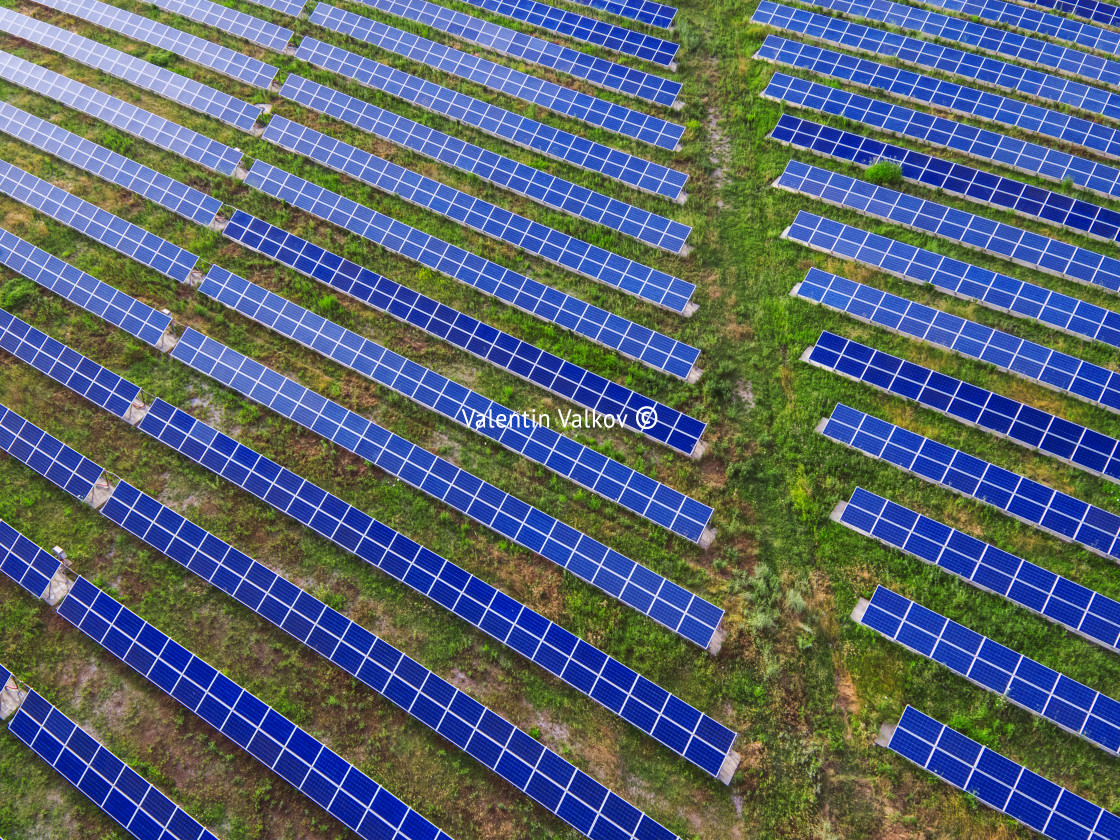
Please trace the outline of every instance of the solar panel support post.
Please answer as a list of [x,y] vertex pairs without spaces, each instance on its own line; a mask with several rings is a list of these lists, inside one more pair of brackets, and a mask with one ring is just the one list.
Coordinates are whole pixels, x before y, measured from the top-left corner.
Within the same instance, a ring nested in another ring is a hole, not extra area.
[[14,676],[10,676],[2,689],[0,689],[0,721],[5,720],[17,711],[27,693],[26,689],[22,689],[16,681]]

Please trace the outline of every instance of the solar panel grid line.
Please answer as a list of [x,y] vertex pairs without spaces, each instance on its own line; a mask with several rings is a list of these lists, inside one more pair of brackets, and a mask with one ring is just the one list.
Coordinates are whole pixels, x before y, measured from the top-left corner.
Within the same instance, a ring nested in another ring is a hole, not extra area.
[[51,99],[75,110],[101,120],[125,133],[226,175],[233,175],[242,157],[241,152],[156,115],[40,66],[31,63],[0,50],[0,77]]
[[900,470],[961,495],[989,505],[1008,516],[1115,562],[1120,558],[1120,517],[1040,483],[842,404],[838,403],[830,416],[822,420],[816,430],[827,438],[877,460],[883,460]]
[[646,23],[652,26],[667,29],[672,28],[677,9],[673,7],[646,0],[570,0],[574,3],[608,12],[615,15]]
[[1084,586],[862,488],[857,487],[848,502],[841,502],[830,516],[833,520],[850,529],[938,568],[981,590],[1000,596],[1098,645],[1120,653],[1120,603]]
[[303,37],[296,52],[296,58],[355,81],[371,89],[388,93],[434,114],[446,117],[514,145],[614,180],[641,191],[683,203],[687,174],[540,122],[312,38]]
[[[41,548],[3,520],[0,520],[0,571],[38,600],[45,597],[52,581],[62,564],[58,558]],[[2,691],[8,678],[0,669],[0,691]]]
[[1075,232],[1099,241],[1115,242],[1120,234],[1120,212],[1090,202],[968,166],[787,114],[783,114],[768,137],[784,145],[806,150],[826,158],[852,163],[866,169],[883,160],[899,164],[902,178],[915,184],[961,197],[967,200]]
[[617,134],[670,150],[677,150],[685,129],[681,125],[544,80],[474,55],[429,40],[366,17],[341,10],[319,2],[310,18],[311,22],[337,33],[347,35],[448,74],[472,81],[490,89]]
[[23,419],[19,414],[0,404],[0,448],[18,461],[25,464],[63,490],[80,501],[91,499],[96,484],[101,481],[103,471],[101,467]]
[[444,216],[482,234],[514,246],[574,273],[679,313],[690,312],[695,285],[579,239],[369,153],[322,133],[277,115],[271,119],[262,136],[265,140],[418,206]]
[[281,52],[286,49],[293,35],[291,30],[208,0],[148,0],[160,8],[237,36],[272,50]]
[[938,148],[949,149],[970,158],[997,163],[1002,166],[1058,183],[1069,182],[1080,188],[1108,198],[1120,198],[1120,168],[1083,158],[1049,147],[1010,137],[1004,134],[918,111],[811,81],[775,72],[760,97],[792,106],[855,121],[891,135],[913,139]]
[[0,192],[23,204],[33,208],[103,244],[175,280],[186,281],[200,258],[163,239],[21,169],[0,160]]
[[1120,484],[1120,440],[1058,417],[1053,414],[840,336],[824,330],[815,345],[805,351],[802,361],[915,403],[965,424]]
[[[715,536],[709,526],[713,509],[565,436],[420,365],[215,265],[211,267],[199,288],[199,292],[394,391],[609,500],[706,548]],[[517,422],[497,424],[485,420],[498,417],[516,418]]]
[[1112,754],[1120,752],[1120,703],[1111,697],[941,615],[879,584],[869,601],[862,599],[851,616],[853,620],[915,653],[935,661],[980,687]]
[[250,131],[263,110],[260,106],[250,104],[188,78],[104,45],[7,9],[0,9],[0,30],[60,53],[71,59],[169,99],[246,131]]
[[800,44],[775,36],[768,36],[754,56],[767,62],[798,68],[820,76],[842,80],[865,89],[884,91],[898,98],[985,121],[1014,127],[1083,148],[1112,160],[1120,160],[1120,130],[1090,120],[988,92],[804,44]]
[[[261,160],[256,160],[245,179],[248,185],[385,248],[544,320],[551,322],[660,371],[692,381],[699,350],[670,337],[586,303],[504,267],[493,263]],[[665,305],[673,299],[671,291],[667,291],[662,301]],[[686,301],[676,298],[683,308]]]
[[645,429],[629,426],[689,456],[698,458],[705,448],[700,440],[706,424],[592,373],[389,280],[242,211],[236,211],[223,229],[224,236],[399,320],[446,341],[456,347],[597,414],[621,417],[624,424],[635,423],[639,415],[654,424]]
[[307,0],[247,0],[247,1],[263,7],[275,10],[296,18],[300,17]]
[[1071,244],[973,214],[793,160],[774,184],[777,188],[814,197],[825,203],[854,210],[858,213],[952,241],[1017,264],[1080,283],[1102,287],[1114,292],[1120,291],[1120,260]]
[[444,164],[510,190],[542,205],[609,228],[653,246],[673,253],[688,254],[687,240],[692,227],[645,210],[423,125],[294,74],[289,74],[280,92],[281,96]]
[[216,836],[84,730],[36,691],[31,688],[26,694],[8,724],[8,731],[129,833],[136,838],[165,838],[169,840],[216,840]]
[[595,86],[625,94],[655,104],[672,108],[683,85],[678,82],[594,56],[444,7],[422,0],[357,0],[367,7],[424,25],[508,57],[517,59],[578,78]]
[[130,190],[204,227],[211,224],[222,205],[221,201],[86,139],[4,102],[0,102],[0,131],[40,149],[101,178]]
[[279,69],[218,44],[96,0],[35,0],[40,4],[174,54],[198,65],[258,88],[268,88]]
[[581,41],[645,60],[673,70],[677,69],[675,58],[680,45],[656,37],[532,0],[463,0],[469,4],[487,11]]
[[907,705],[897,726],[884,728],[876,742],[961,790],[974,795],[983,803],[1054,840],[1077,837],[1093,840],[1113,840],[1120,835],[1120,818],[935,720]]
[[1120,24],[1120,7],[1096,0],[1024,0],[1023,5],[1038,6],[1100,24],[1116,27]]

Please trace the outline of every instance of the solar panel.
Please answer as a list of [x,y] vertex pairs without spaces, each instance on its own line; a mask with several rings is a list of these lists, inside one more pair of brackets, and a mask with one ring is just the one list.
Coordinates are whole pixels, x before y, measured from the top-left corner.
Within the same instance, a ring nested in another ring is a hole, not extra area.
[[182,57],[191,62],[259,88],[268,88],[279,69],[217,44],[96,0],[40,0],[46,6]]
[[870,602],[861,601],[852,616],[854,620],[918,654],[930,658],[977,685],[1113,754],[1120,752],[1120,702],[1038,662],[940,615],[882,586],[878,586]]
[[95,485],[101,482],[102,468],[28,422],[5,406],[0,405],[0,449],[46,478],[54,484],[79,500],[84,501],[91,498]]
[[[0,520],[0,571],[37,599],[44,598],[51,582],[62,564],[60,560],[28,539],[4,521]],[[0,692],[7,681],[7,674],[0,668]]]
[[769,35],[756,54],[757,58],[801,69],[815,75],[842,80],[866,88],[886,92],[904,99],[925,104],[981,120],[1018,128],[1087,149],[1113,159],[1120,159],[1120,132],[1113,128],[1076,116],[900,69]]
[[0,191],[21,203],[33,208],[103,244],[167,276],[180,281],[186,280],[199,258],[175,245],[10,164],[0,161]]
[[429,66],[438,71],[466,79],[493,90],[620,135],[633,138],[662,148],[677,150],[684,131],[683,126],[547,81],[378,22],[319,2],[311,16],[311,22]]
[[[439,414],[539,464],[685,538],[707,547],[714,535],[707,527],[714,510],[556,431],[456,383],[396,353],[237,276],[215,264],[199,287],[200,292]],[[497,418],[510,418],[510,422],[497,422]]]
[[795,295],[846,313],[857,319],[958,353],[966,357],[988,362],[1000,369],[1115,412],[1120,412],[1120,374],[1071,356],[987,327],[827,273],[814,268],[794,291]]
[[1087,840],[1113,840],[1120,835],[1120,819],[1095,805],[907,705],[898,725],[889,734],[888,748],[952,785],[973,795],[983,803],[1054,840],[1064,840],[1075,837]]
[[77,111],[102,120],[125,133],[172,152],[200,165],[231,176],[242,158],[241,152],[121,100],[0,50],[0,78],[41,94]]
[[309,37],[303,37],[296,52],[296,58],[354,80],[372,89],[390,94],[433,113],[444,116],[515,145],[618,181],[636,189],[675,200],[683,200],[683,188],[688,178],[687,174],[589,140],[428,81]]
[[280,95],[393,143],[526,197],[543,205],[604,226],[671,253],[684,253],[691,227],[645,210],[423,125],[294,74],[289,74]]
[[272,9],[283,13],[293,17],[300,17],[307,0],[247,0],[260,6]]
[[1101,241],[1115,242],[1120,233],[1120,213],[1089,202],[969,166],[944,160],[909,149],[820,124],[784,113],[770,136],[778,142],[867,168],[882,160],[898,163],[903,178],[926,187],[1074,231]]
[[468,4],[505,17],[613,51],[633,56],[675,70],[676,66],[675,57],[680,46],[662,39],[532,0],[465,0]]
[[5,8],[0,10],[0,29],[12,35],[32,42],[156,94],[246,131],[250,130],[263,110],[261,106],[249,104],[198,82],[140,59],[51,25],[25,16]]
[[1098,23],[1115,27],[1120,20],[1120,8],[1097,0],[1035,0],[1031,0],[1032,4],[1064,13],[1071,16],[1078,17]]
[[1120,482],[1120,440],[1063,419],[1053,414],[825,331],[802,358],[809,363],[922,405],[967,425],[973,426],[1116,482]]
[[0,264],[32,280],[45,288],[111,323],[132,335],[154,346],[159,344],[171,323],[171,317],[148,306],[113,288],[5,230],[0,227]]
[[[487,260],[260,160],[255,160],[246,178],[248,185],[386,248],[540,318],[563,327],[652,367],[685,378],[690,376],[699,350],[586,303]],[[676,311],[683,311],[688,302],[666,291],[661,304]]]
[[841,502],[831,517],[849,528],[916,557],[964,580],[977,588],[999,595],[1097,644],[1120,652],[1120,603],[971,536],[858,487],[847,504]]
[[6,103],[0,102],[0,131],[58,157],[75,166],[132,191],[205,227],[213,221],[223,202],[182,183]]
[[1107,197],[1120,198],[1120,169],[1058,150],[952,120],[780,73],[774,73],[762,97],[854,121],[897,136],[918,140],[933,146],[952,150],[969,157],[992,162],[1058,183],[1066,182]]
[[163,837],[167,840],[217,840],[212,833],[34,690],[29,690],[9,723],[8,730],[130,834],[140,840]]
[[845,49],[895,58],[907,64],[967,78],[987,87],[1003,89],[1081,109],[1116,119],[1120,116],[1120,95],[1070,79],[1051,75],[1038,70],[1004,62],[998,59],[847,21],[781,5],[763,0],[751,22],[771,25],[789,32],[810,37]]
[[284,51],[293,35],[291,30],[215,3],[210,0],[149,0],[153,3],[163,9],[224,31],[276,51]]
[[844,405],[838,403],[832,414],[817,427],[823,435],[873,458],[885,460],[896,467],[928,481],[990,505],[1010,516],[1069,542],[1078,543],[1094,553],[1113,559],[1120,557],[1120,517],[1061,492],[975,457]]
[[605,11],[623,17],[647,23],[653,26],[664,28],[671,28],[678,9],[647,0],[571,0],[571,2]]
[[[263,139],[409,202],[432,211],[472,229],[527,252],[575,273],[677,312],[690,312],[690,301],[695,285],[581,240],[371,154],[317,131],[277,115],[271,119],[263,135]],[[466,260],[466,251],[448,258]],[[492,264],[487,274],[496,275],[498,267]],[[509,278],[502,277],[503,284],[509,284]]]
[[422,0],[358,0],[365,6],[424,25],[508,57],[518,59],[584,80],[594,85],[667,107],[673,106],[682,87],[680,83],[600,58],[487,21]]
[[643,433],[687,455],[704,451],[699,441],[707,425],[630,390],[415,292],[241,211],[236,211],[223,231],[227,237],[373,307],[560,396],[597,413],[620,416],[634,429],[639,416],[652,424]]
[[1120,260],[967,212],[905,194],[792,160],[774,185],[782,189],[816,197],[825,202],[965,245],[1028,267],[1071,280],[1104,287],[1114,292],[1120,290]]

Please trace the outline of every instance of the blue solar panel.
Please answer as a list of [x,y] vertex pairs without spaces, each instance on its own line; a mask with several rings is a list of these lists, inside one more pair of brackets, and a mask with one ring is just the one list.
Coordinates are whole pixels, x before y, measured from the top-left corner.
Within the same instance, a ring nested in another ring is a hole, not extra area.
[[1114,559],[1120,557],[1120,517],[1061,492],[975,457],[839,403],[818,429],[825,436],[874,458],[884,460],[904,471],[990,505],[1017,519],[1068,541],[1079,543],[1092,552]]
[[914,709],[908,705],[890,736],[888,748],[952,785],[973,795],[983,803],[1054,840],[1115,840],[1120,837],[1120,819],[1095,805]]
[[1024,131],[1042,135],[1116,159],[1120,159],[1120,131],[1090,120],[983,91],[805,44],[800,44],[769,35],[756,54],[757,58],[801,69],[818,76],[846,81],[865,88],[886,92],[904,99],[925,104],[981,120],[1019,128]]
[[280,95],[366,131],[381,139],[389,141],[524,196],[543,205],[604,226],[671,253],[685,253],[690,227],[454,137],[291,73],[286,79]]
[[241,152],[114,97],[4,52],[0,51],[0,78],[41,94],[73,109],[99,119],[130,135],[172,152],[201,165],[227,175],[232,175],[243,156]]
[[[379,11],[419,23],[498,53],[584,80],[594,85],[668,107],[673,106],[682,87],[680,83],[606,60],[487,21],[422,0],[359,0],[362,4]],[[535,79],[535,85],[542,86],[541,80]]]
[[1120,7],[1095,0],[1029,0],[1033,5],[1040,6],[1101,24],[1115,26],[1120,22]]
[[96,740],[34,690],[29,690],[9,724],[9,731],[129,833],[140,840],[217,840],[213,834]]
[[[80,576],[58,609],[59,615],[325,809],[326,811],[365,837],[399,837],[414,840],[450,840],[449,836],[329,748],[251,693],[107,595],[86,579]],[[272,595],[276,604],[311,628],[317,617],[301,616],[302,610],[311,607],[297,597],[298,590],[290,586]]]
[[852,615],[858,622],[917,653],[934,660],[979,686],[1113,754],[1120,752],[1120,702],[938,614],[882,586],[878,586],[870,602],[864,602],[862,616],[858,611]]
[[1120,440],[1058,417],[1053,414],[825,331],[802,358],[809,363],[915,402],[971,426],[979,428],[1116,482],[1120,482]]
[[276,10],[293,17],[300,17],[307,0],[247,0],[260,6]]
[[1058,183],[1067,182],[1107,197],[1120,198],[1120,169],[1106,164],[1081,158],[1053,148],[1010,137],[1006,135],[867,97],[811,81],[775,72],[762,97],[854,121],[891,134],[921,141],[933,146],[950,149],[972,158],[993,162]]
[[180,281],[186,281],[199,258],[175,245],[10,164],[0,161],[0,191],[21,203],[33,208],[103,244],[167,276]]
[[296,52],[296,58],[351,79],[373,89],[390,94],[433,113],[448,117],[510,143],[621,182],[631,187],[675,200],[683,200],[683,188],[688,178],[687,174],[576,135],[450,89],[309,37],[303,37]]
[[0,102],[0,131],[56,156],[75,166],[134,192],[201,225],[210,225],[222,205],[221,201],[92,142],[6,103]]
[[623,17],[647,23],[653,26],[664,28],[672,27],[677,10],[673,7],[657,3],[652,0],[571,0],[571,2],[605,11]]
[[468,4],[487,11],[581,41],[646,60],[676,70],[675,57],[680,46],[662,39],[532,0],[465,0]]
[[965,245],[1041,271],[1078,282],[1101,286],[1112,291],[1120,291],[1120,260],[970,213],[845,176],[796,161],[791,161],[774,185],[785,190],[814,196],[827,203],[852,209],[864,214]]
[[[751,21],[769,25],[849,50],[895,58],[907,64],[970,79],[980,84],[1066,105],[1113,118],[1120,117],[1120,94],[1030,68],[1008,63],[985,55],[969,52],[827,16],[770,2],[763,0]],[[980,111],[987,120],[992,116],[985,108]]]
[[[52,579],[61,565],[61,561],[25,537],[5,522],[0,519],[0,571],[37,599],[44,597]],[[0,668],[0,691],[2,691],[8,675]]]
[[78,35],[7,9],[0,9],[0,29],[12,35],[32,42],[144,89],[247,131],[251,129],[262,111],[260,106],[249,104],[186,77]]
[[1026,379],[1116,412],[1120,412],[1120,374],[1071,356],[987,327],[830,274],[814,268],[794,291],[795,295],[846,313],[857,319],[988,363]]
[[[622,417],[628,428],[633,428],[687,455],[703,450],[700,443],[706,424],[630,390],[417,293],[241,211],[236,211],[223,231],[227,237],[373,307],[590,410]],[[640,429],[639,417],[652,426]]]
[[[272,118],[262,136],[267,141],[412,203],[576,273],[676,312],[688,312],[695,285],[581,240],[388,161],[277,115]],[[468,255],[461,253],[441,256],[441,261],[463,259],[463,268],[456,267],[456,276],[466,269],[473,274],[497,275],[499,268],[492,264],[480,272],[467,266]],[[509,285],[512,278],[502,277],[501,284]],[[398,237],[401,226],[390,235]]]
[[[706,529],[714,510],[556,431],[483,396],[217,266],[212,266],[198,290],[280,333],[466,427],[689,540],[708,546],[714,534]],[[510,422],[497,422],[497,418],[510,418]]]
[[279,69],[228,48],[96,0],[41,0],[43,5],[114,31],[134,40],[144,42],[239,81],[261,88],[268,88]]
[[161,8],[232,34],[273,50],[282,51],[286,48],[293,34],[291,30],[215,3],[210,0],[148,0]]
[[102,468],[28,422],[5,406],[0,405],[0,449],[32,469],[77,499],[84,501],[90,499],[95,485],[105,485],[101,478]]
[[521,100],[623,136],[630,137],[663,148],[676,150],[684,131],[683,126],[530,75],[367,18],[319,2],[310,19],[314,23],[336,32],[350,36],[431,67],[441,72],[460,77]]
[[1058,624],[1091,641],[1120,652],[1120,603],[971,536],[858,487],[849,502],[840,504],[832,516],[843,525],[959,577],[977,588],[999,595]]

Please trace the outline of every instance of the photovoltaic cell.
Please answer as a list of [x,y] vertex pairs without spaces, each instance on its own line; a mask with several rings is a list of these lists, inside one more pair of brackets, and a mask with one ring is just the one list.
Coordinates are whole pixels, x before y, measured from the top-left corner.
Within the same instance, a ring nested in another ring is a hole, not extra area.
[[959,421],[1114,481],[1120,483],[1120,440],[1100,433],[1020,402],[825,331],[802,358],[812,364],[917,403]]
[[[447,117],[515,145],[618,181],[636,189],[681,201],[687,174],[587,139],[518,114],[309,37],[303,37],[296,52],[296,58],[356,81],[370,88],[390,94],[433,113]],[[666,148],[675,148],[677,140],[673,140]]]
[[144,840],[155,838],[170,840],[217,840],[213,834],[35,691],[30,689],[9,723],[9,731],[134,837]]
[[[52,579],[61,565],[61,561],[28,539],[8,524],[0,519],[0,571],[38,600],[43,597]],[[0,668],[0,691],[2,691],[9,675]]]
[[1104,25],[1117,26],[1120,21],[1120,7],[1095,0],[1030,0],[1032,5],[1039,6]]
[[873,458],[884,460],[902,470],[992,506],[1012,517],[1071,542],[1076,542],[1093,552],[1112,559],[1120,558],[1120,517],[1068,495],[972,456],[841,404],[837,404],[832,414],[817,428],[823,435]]
[[1077,837],[1087,840],[1115,840],[1120,837],[1120,819],[1095,805],[916,710],[907,706],[898,725],[891,734],[888,748],[952,785],[973,795],[983,803],[1054,840]]
[[619,415],[635,429],[639,410],[652,425],[642,432],[689,456],[697,449],[706,424],[660,404],[457,311],[414,292],[296,236],[241,211],[236,211],[223,231],[228,238],[430,334],[579,405],[602,414]]
[[493,13],[614,51],[640,58],[671,69],[676,69],[675,56],[680,46],[662,39],[532,0],[464,0],[469,4]]
[[46,6],[180,56],[191,62],[259,88],[268,88],[279,69],[217,44],[96,0],[37,0]]
[[999,595],[1058,624],[1087,639],[1115,651],[1120,651],[1120,603],[971,536],[858,487],[848,502],[839,506],[832,516],[843,525],[959,577],[977,588]]
[[604,11],[623,17],[647,23],[662,28],[672,28],[677,9],[673,7],[657,3],[650,0],[570,0],[575,3]]
[[467,227],[539,257],[568,270],[676,312],[688,311],[695,285],[581,240],[371,154],[341,141],[277,115],[272,118],[262,136],[266,140],[383,191],[446,217]]
[[422,0],[359,0],[362,4],[379,11],[419,23],[490,50],[584,80],[594,85],[668,107],[674,104],[682,86],[680,83],[606,60],[496,24]]
[[310,18],[311,22],[338,33],[345,34],[451,75],[460,77],[560,114],[618,134],[671,150],[677,149],[685,127],[527,74],[359,15],[319,2]]
[[210,225],[223,203],[178,181],[139,164],[119,154],[8,104],[0,102],[0,131],[56,156],[77,167],[138,194],[201,225]]
[[300,17],[307,0],[247,0],[260,6],[272,9],[283,13],[293,17]]
[[[432,371],[215,265],[211,267],[199,291],[248,317],[474,431],[685,538],[704,545],[712,538],[705,531],[714,510],[556,431],[460,385]],[[499,418],[512,418],[510,423],[492,422]]]
[[49,24],[44,23],[7,9],[0,9],[0,29],[101,71],[246,131],[250,131],[263,109],[259,106],[249,104],[191,79]]
[[186,280],[199,258],[175,245],[10,164],[0,161],[0,191],[19,202],[35,209],[111,248],[167,276],[180,281]]
[[1120,750],[1120,702],[1063,674],[942,616],[882,586],[878,587],[858,622],[913,651],[937,662],[977,685],[1113,754]]
[[87,500],[96,483],[101,482],[102,468],[28,422],[5,406],[0,405],[0,449],[31,468],[54,484],[79,500]]
[[242,158],[241,152],[121,100],[0,50],[0,77],[51,99],[73,109],[99,119],[130,135],[172,152],[200,165],[227,175],[232,175]]
[[691,227],[642,209],[428,127],[294,74],[289,74],[280,95],[386,140],[524,196],[543,205],[607,227],[653,246],[675,253],[684,252]]
[[154,4],[165,10],[216,28],[276,51],[283,51],[287,46],[293,34],[291,30],[215,3],[210,0],[149,0]]
[[813,196],[825,202],[965,245],[1028,267],[1081,283],[1101,286],[1114,292],[1120,290],[1120,260],[1019,228],[832,172],[792,160],[774,185],[782,189]]

